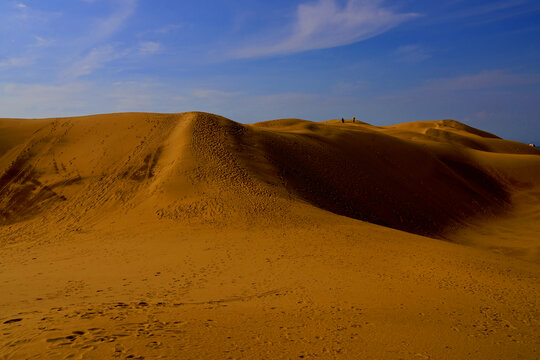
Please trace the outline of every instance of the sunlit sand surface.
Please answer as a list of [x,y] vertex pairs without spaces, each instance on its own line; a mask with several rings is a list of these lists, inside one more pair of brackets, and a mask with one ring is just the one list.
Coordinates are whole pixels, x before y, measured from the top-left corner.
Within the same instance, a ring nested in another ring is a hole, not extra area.
[[313,359],[537,359],[540,355],[539,271],[540,266],[540,151],[518,142],[507,141],[452,120],[418,122],[382,127],[357,122],[334,120],[321,123],[288,119],[245,125],[207,113],[162,114],[129,113],[70,118],[35,120],[0,119],[0,359]]

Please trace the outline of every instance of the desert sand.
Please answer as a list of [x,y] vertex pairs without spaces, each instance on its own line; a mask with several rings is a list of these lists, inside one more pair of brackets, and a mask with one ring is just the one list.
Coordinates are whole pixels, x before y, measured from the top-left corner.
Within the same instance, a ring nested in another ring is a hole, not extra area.
[[209,113],[175,114],[128,113],[39,120],[0,119],[0,359],[465,359],[536,359],[540,357],[540,150],[510,141],[451,120],[415,122],[383,127],[334,120],[318,123],[292,118],[245,125]]

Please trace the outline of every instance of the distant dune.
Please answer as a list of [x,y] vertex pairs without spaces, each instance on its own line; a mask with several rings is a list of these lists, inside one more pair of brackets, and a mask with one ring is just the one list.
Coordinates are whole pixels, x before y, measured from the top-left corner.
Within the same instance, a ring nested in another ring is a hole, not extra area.
[[380,127],[361,122],[334,120],[319,123],[297,119],[281,119],[246,125],[212,114],[195,112],[178,114],[126,113],[40,120],[0,119],[0,282],[4,288],[0,303],[0,358],[25,358],[39,354],[50,358],[81,356],[92,358],[152,358],[162,356],[197,358],[473,358],[537,358],[539,347],[538,281],[540,258],[540,150],[449,120],[416,122]]

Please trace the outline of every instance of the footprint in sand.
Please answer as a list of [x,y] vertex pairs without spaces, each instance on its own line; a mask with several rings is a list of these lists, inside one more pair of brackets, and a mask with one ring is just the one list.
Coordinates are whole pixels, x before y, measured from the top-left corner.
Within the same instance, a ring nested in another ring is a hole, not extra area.
[[115,344],[115,350],[113,356],[116,358],[123,356],[125,353],[125,347],[121,344],[117,344],[119,343]]
[[64,337],[58,337],[56,338],[50,338],[46,339],[46,342],[51,343],[56,343],[56,342],[64,340]]
[[161,342],[157,341],[153,341],[149,343],[145,346],[152,349],[157,349],[161,348]]

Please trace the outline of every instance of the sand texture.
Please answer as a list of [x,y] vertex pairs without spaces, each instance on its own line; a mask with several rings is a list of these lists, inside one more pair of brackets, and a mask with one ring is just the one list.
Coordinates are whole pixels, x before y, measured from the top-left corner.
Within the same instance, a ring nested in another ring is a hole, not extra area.
[[0,359],[528,359],[540,359],[540,150],[450,120],[417,122],[383,127],[338,120],[317,123],[293,118],[243,125],[216,115],[194,112],[178,114],[127,113],[40,120],[0,119]]

